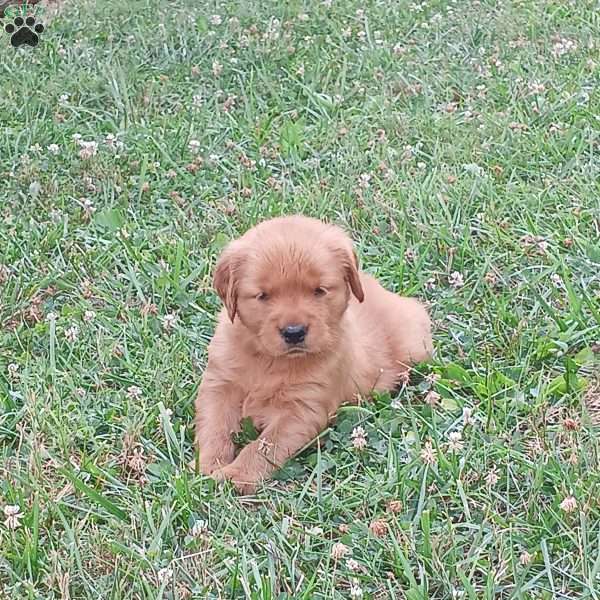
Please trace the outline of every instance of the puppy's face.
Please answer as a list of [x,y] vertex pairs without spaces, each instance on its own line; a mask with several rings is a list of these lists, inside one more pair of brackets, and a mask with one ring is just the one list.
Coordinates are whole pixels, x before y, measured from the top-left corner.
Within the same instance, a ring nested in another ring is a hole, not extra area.
[[339,336],[342,318],[352,293],[362,302],[363,293],[357,269],[357,264],[350,240],[341,230],[312,219],[297,216],[280,218],[262,223],[231,244],[219,259],[215,273],[215,286],[226,307],[231,320],[239,319],[245,330],[245,335],[253,341],[258,351],[269,356],[293,358],[326,351],[333,348]]

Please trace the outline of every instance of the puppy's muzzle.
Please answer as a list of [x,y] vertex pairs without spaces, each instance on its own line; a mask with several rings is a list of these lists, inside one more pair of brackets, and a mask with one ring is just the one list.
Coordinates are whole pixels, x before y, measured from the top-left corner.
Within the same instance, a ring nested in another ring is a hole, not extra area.
[[285,327],[280,330],[281,335],[286,343],[291,346],[297,345],[303,343],[305,340],[307,332],[307,327],[303,325],[295,324],[293,325],[289,325]]

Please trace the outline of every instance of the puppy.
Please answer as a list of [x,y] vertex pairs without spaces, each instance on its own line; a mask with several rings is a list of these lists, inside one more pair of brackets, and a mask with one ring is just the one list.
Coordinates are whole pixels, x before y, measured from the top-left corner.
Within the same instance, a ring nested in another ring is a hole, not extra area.
[[[215,333],[208,350],[208,362],[195,404],[196,412],[195,424],[200,470],[218,480],[230,479],[241,493],[252,493],[257,485],[323,430],[342,403],[356,401],[374,391],[393,390],[408,373],[410,365],[428,359],[432,349],[429,318],[423,306],[416,300],[398,296],[386,290],[372,277],[359,271],[351,240],[341,229],[304,216],[289,216],[263,222],[229,245],[219,258],[214,275],[214,286],[224,304]],[[259,438],[245,446],[237,456],[232,434],[240,430],[240,420],[249,416],[260,434]]]

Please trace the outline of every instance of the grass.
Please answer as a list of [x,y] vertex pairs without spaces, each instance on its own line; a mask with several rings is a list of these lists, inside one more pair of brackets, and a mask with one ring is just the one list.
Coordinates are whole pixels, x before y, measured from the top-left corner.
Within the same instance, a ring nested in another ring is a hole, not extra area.
[[[307,598],[600,598],[599,422],[600,258],[599,16],[596,2],[357,2],[214,2],[82,0],[41,15],[47,26],[38,47],[14,50],[4,34],[0,54],[0,212],[0,509],[0,597],[10,599]],[[294,211],[339,222],[352,233],[364,267],[391,289],[428,300],[435,323],[436,358],[399,396],[381,396],[361,408],[345,408],[320,443],[301,454],[254,497],[242,499],[184,468],[192,456],[192,403],[220,303],[211,288],[211,268],[223,244],[263,218]],[[351,433],[359,424],[367,433],[368,447],[360,453],[352,447]]]

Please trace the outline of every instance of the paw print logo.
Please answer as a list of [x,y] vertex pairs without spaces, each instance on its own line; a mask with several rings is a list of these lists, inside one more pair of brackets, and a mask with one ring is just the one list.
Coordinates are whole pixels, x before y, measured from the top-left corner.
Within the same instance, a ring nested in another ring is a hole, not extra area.
[[13,19],[13,23],[6,24],[4,28],[6,32],[11,35],[10,42],[16,48],[23,45],[28,45],[33,47],[37,46],[39,40],[39,36],[44,30],[43,24],[37,23],[35,17],[29,16],[25,19],[19,16]]

